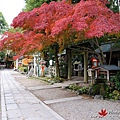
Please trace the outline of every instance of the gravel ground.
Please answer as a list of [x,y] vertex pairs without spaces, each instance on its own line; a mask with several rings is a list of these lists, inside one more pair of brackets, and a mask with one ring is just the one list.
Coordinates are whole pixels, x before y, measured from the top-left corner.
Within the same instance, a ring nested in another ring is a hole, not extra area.
[[[120,102],[116,101],[98,100],[91,99],[88,97],[83,97],[83,99],[71,100],[49,104],[47,105],[50,107],[64,118],[65,118],[65,120],[101,120],[120,120]],[[52,88],[48,89],[36,90],[30,91],[41,100],[43,101],[46,100],[50,100],[59,99],[63,98],[63,99],[67,97],[70,98],[70,97],[79,96],[74,93],[61,88]],[[25,76],[18,73],[14,73],[16,74],[12,74],[18,82],[20,82],[23,86],[27,87],[31,87],[47,85],[48,84],[39,80],[29,79],[28,79],[22,76]],[[102,117],[98,114],[102,109],[107,111],[107,115],[101,118]],[[11,73],[13,73],[12,71]]]
[[107,101],[100,100],[86,99],[88,100],[82,99],[78,100],[76,100],[64,102],[53,104],[49,105],[50,107],[64,118],[66,119],[64,120],[93,120],[102,119],[100,118],[99,117],[98,111],[99,112],[100,112],[102,108],[103,109],[107,109],[105,110],[109,113],[104,117],[103,116],[102,120],[120,120],[120,103]]
[[52,89],[47,89],[39,90],[31,91],[33,94],[43,101],[48,100],[58,99],[71,97],[78,96],[74,93],[69,92],[71,91],[66,91],[65,89],[59,88],[50,88]]

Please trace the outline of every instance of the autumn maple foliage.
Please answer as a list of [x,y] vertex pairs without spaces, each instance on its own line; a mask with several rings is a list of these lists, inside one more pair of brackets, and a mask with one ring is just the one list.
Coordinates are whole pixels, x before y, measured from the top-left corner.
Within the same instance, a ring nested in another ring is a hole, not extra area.
[[[56,21],[54,27],[52,29],[52,34],[58,34],[62,31],[64,30],[64,26],[66,25],[67,27],[70,23],[72,29],[78,31],[84,31],[85,37],[88,38],[99,37],[103,36],[108,33],[116,32],[120,31],[120,15],[118,14],[113,13],[113,11],[112,11],[106,7],[103,3],[97,0],[96,0],[97,2],[93,1],[95,0],[91,0],[85,1],[81,0],[81,2],[80,2],[73,7],[73,11],[74,11],[72,15],[71,16],[62,18],[58,21]],[[62,29],[59,29],[60,28]]]
[[115,34],[116,32],[120,32],[120,15],[116,13],[117,14],[114,13],[109,9],[105,6],[106,0],[85,0],[87,1],[81,0],[80,2],[74,5],[72,4],[68,4],[68,3],[64,1],[60,2],[51,2],[50,4],[44,3],[40,8],[36,8],[31,11],[27,12],[21,12],[13,21],[12,26],[15,28],[19,27],[23,29],[24,31],[22,34],[20,33],[11,34],[13,33],[7,33],[7,37],[2,41],[4,47],[8,47],[13,50],[17,52],[21,51],[21,54],[25,54],[30,52],[34,52],[38,50],[41,50],[47,46],[55,42],[59,44],[63,43],[62,44],[66,42],[67,46],[69,44],[71,39],[73,43],[77,37],[77,41],[95,37],[99,38],[105,35],[110,33]]
[[44,3],[40,8],[34,8],[32,11],[28,12],[21,12],[13,21],[13,22],[12,26],[16,28],[17,27],[21,27],[26,30],[28,31],[28,30],[32,31],[31,30],[37,33],[41,33],[41,32],[48,35],[50,31],[50,30],[54,25],[55,22],[60,19],[64,17],[68,17],[71,13],[72,15],[72,6],[68,4],[67,4],[64,2],[52,2],[49,4]]
[[[49,4],[43,4],[40,8],[36,8],[29,12],[21,12],[13,21],[12,26],[15,28],[19,27],[23,29],[24,31],[22,35],[22,38],[15,37],[17,33],[13,34],[8,32],[7,35],[5,34],[6,37],[5,38],[2,42],[5,48],[6,46],[7,48],[7,44],[11,45],[11,48],[10,46],[8,47],[17,51],[15,52],[20,52],[20,54],[25,54],[32,51],[32,52],[36,50],[41,50],[48,45],[49,45],[54,42],[54,37],[53,39],[50,35],[51,33],[51,29],[54,25],[55,21],[59,20],[61,18],[69,16],[70,13],[71,15],[72,6],[63,2],[52,2]],[[19,41],[21,39],[20,43],[23,45],[19,44],[19,43]],[[11,43],[11,38],[12,40],[13,43]],[[16,44],[16,45],[17,46],[13,46],[14,43],[14,45]],[[22,47],[22,49],[18,49],[21,48]]]

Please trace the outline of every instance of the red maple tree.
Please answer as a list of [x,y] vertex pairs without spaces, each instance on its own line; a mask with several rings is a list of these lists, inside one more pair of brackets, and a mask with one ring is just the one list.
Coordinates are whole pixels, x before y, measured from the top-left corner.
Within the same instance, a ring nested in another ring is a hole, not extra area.
[[80,2],[73,7],[73,14],[68,17],[61,18],[61,19],[55,22],[55,24],[52,29],[52,34],[58,34],[63,31],[64,31],[66,27],[68,29],[66,26],[68,26],[70,24],[73,29],[73,30],[80,31],[84,31],[86,39],[87,38],[100,37],[105,35],[107,33],[117,32],[120,31],[120,24],[119,19],[120,21],[120,15],[118,14],[113,13],[113,11],[112,11],[105,6],[105,4],[104,4],[98,0],[94,1],[95,0],[89,0],[85,1],[81,0]]
[[21,54],[25,54],[31,52],[33,52],[37,50],[41,50],[53,43],[56,42],[61,46],[68,45],[71,43],[82,40],[88,39],[95,37],[100,38],[100,37],[110,33],[115,33],[120,31],[120,15],[116,13],[117,14],[114,13],[109,9],[105,6],[106,0],[105,0],[105,4],[103,1],[99,0],[81,0],[79,3],[74,5],[66,3],[65,1],[59,2],[51,2],[50,4],[44,3],[40,8],[36,8],[31,11],[27,12],[21,12],[13,21],[12,25],[14,28],[19,27],[23,29],[25,31],[21,34],[22,33],[13,33],[15,34],[9,33],[5,34],[5,38],[2,42],[2,46],[12,49],[17,52],[21,52]]
[[[36,50],[42,50],[46,45],[50,45],[54,40],[54,38],[51,38],[50,33],[51,35],[51,29],[55,22],[61,18],[69,16],[70,13],[71,15],[72,6],[69,5],[64,2],[52,2],[49,4],[43,4],[40,8],[36,8],[29,12],[22,12],[15,18],[14,19],[12,25],[15,28],[19,27],[23,29],[24,31],[21,35],[21,33],[14,33],[8,32],[3,35],[6,36],[2,42],[2,47],[6,47],[10,49],[16,50],[16,52],[21,52],[21,54],[25,54],[28,52],[32,52]],[[19,37],[21,38],[18,38],[18,34],[19,34]],[[19,48],[23,47],[22,48],[22,49]]]

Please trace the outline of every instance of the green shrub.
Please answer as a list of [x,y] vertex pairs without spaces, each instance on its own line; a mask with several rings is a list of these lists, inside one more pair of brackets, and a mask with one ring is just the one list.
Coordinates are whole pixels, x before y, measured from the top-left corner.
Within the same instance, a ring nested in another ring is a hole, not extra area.
[[88,93],[88,89],[90,88],[83,86],[79,86],[75,84],[72,84],[67,87],[67,88],[71,90],[76,92],[78,94],[84,94]]
[[115,89],[116,89],[120,91],[120,72],[119,72],[115,75],[117,76],[115,76],[110,79],[112,83],[113,81],[114,84]]
[[90,89],[89,94],[93,95],[97,95],[101,93],[99,92],[101,85],[99,84],[93,84],[93,85]]
[[120,98],[120,92],[116,90],[115,90],[111,93],[109,93],[107,98],[115,100],[119,100]]
[[109,93],[109,88],[107,84],[103,83],[96,83],[98,84],[93,84],[93,85],[90,89],[89,94],[94,95],[103,95],[103,97],[107,97]]
[[80,94],[84,94],[88,93],[88,87],[82,87],[78,89],[78,93]]
[[68,89],[75,91],[76,91],[81,87],[74,84],[70,84],[72,85],[69,85]]
[[22,72],[27,72],[28,71],[27,67],[19,67],[19,71]]

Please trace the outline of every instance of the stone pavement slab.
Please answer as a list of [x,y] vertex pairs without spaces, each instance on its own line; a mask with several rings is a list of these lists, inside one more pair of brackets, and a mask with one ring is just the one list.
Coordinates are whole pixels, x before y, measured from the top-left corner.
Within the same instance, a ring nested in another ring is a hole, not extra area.
[[64,88],[70,85],[71,84],[81,83],[79,82],[81,81],[66,81],[63,83],[55,83],[52,85],[48,85],[38,86],[32,87],[28,87],[28,90],[40,90],[44,89],[57,88]]
[[64,98],[60,99],[48,100],[44,101],[44,103],[49,104],[57,103],[62,102],[70,101],[80,99],[82,99],[82,96],[78,96],[76,97]]
[[15,80],[13,76],[6,70],[5,70],[1,72],[1,97],[2,115],[2,120],[64,120],[64,118],[63,118],[46,105],[43,102],[38,99],[31,93],[27,90],[20,84],[16,81]]

